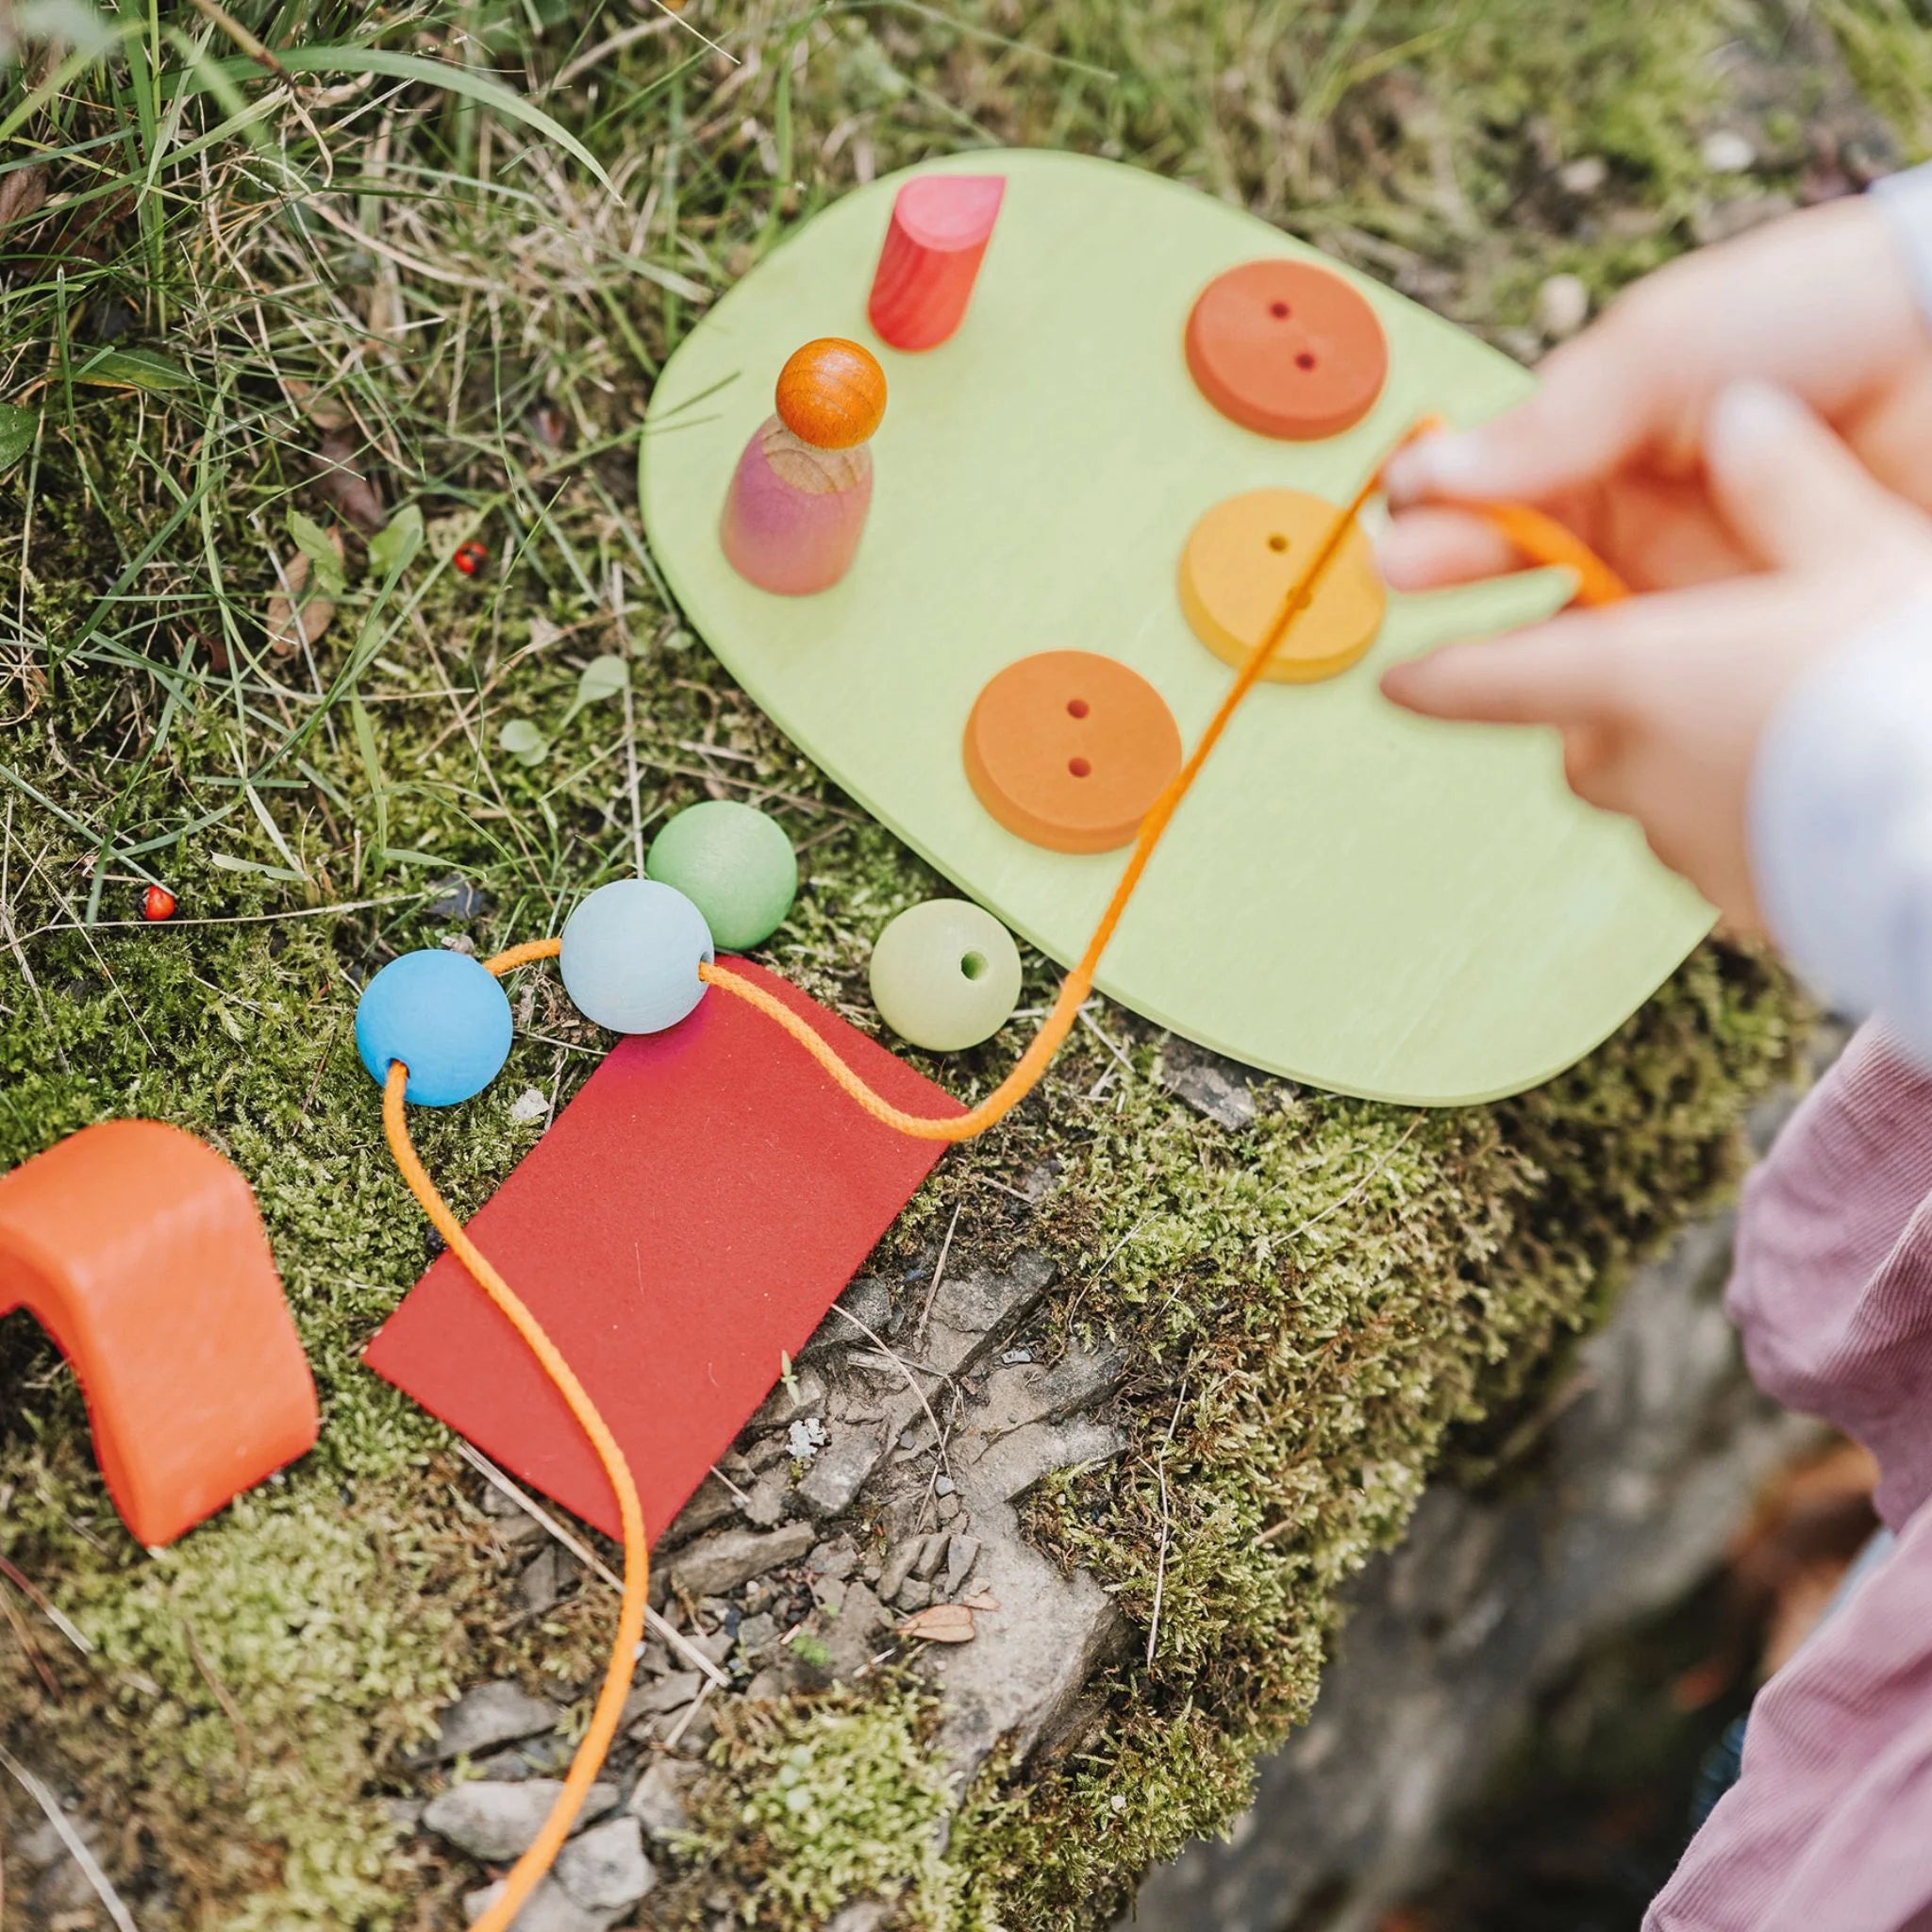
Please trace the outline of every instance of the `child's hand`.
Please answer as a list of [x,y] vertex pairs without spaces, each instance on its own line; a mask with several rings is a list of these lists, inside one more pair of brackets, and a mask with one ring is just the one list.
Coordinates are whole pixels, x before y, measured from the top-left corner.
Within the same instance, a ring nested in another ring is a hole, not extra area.
[[1736,378],[1760,378],[1795,393],[1833,425],[1882,483],[1932,509],[1932,341],[1916,308],[1902,253],[1883,208],[1856,199],[1819,208],[1677,262],[1627,291],[1594,327],[1546,359],[1540,393],[1480,429],[1422,441],[1391,460],[1384,479],[1394,519],[1377,545],[1383,574],[1397,590],[1415,591],[1491,575],[1519,561],[1491,526],[1453,509],[1456,500],[1522,499],[1550,511],[1590,543],[1635,588],[1655,590],[1702,582],[1752,567],[1714,504],[1698,458],[1706,413],[1717,393]]
[[1757,746],[1778,704],[1803,674],[1884,611],[1932,590],[1932,519],[1883,488],[1827,427],[1789,395],[1758,383],[1726,389],[1708,411],[1703,477],[1710,534],[1744,575],[1567,614],[1498,641],[1454,646],[1388,671],[1381,687],[1395,703],[1437,718],[1550,725],[1560,730],[1571,788],[1591,804],[1637,818],[1658,858],[1684,875],[1738,927],[1759,924],[1746,849],[1746,802]]

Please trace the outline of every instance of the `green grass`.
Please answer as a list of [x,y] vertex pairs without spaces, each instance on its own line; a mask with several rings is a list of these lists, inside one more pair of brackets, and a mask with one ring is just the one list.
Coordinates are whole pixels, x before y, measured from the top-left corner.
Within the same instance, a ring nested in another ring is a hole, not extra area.
[[[451,874],[488,893],[478,948],[546,932],[677,806],[708,794],[765,803],[799,843],[806,886],[772,962],[863,1024],[870,939],[933,878],[821,780],[726,680],[663,595],[634,509],[643,401],[680,331],[794,223],[864,175],[982,141],[1053,143],[1131,159],[1243,202],[1519,348],[1540,276],[1561,266],[1607,291],[1682,245],[1715,194],[1696,154],[1718,89],[1709,51],[1762,17],[1716,3],[1605,8],[1589,0],[1183,0],[695,8],[430,0],[382,9],[246,0],[113,15],[105,55],[26,42],[0,77],[0,211],[48,195],[0,244],[0,1153],[10,1165],[92,1119],[148,1112],[208,1135],[255,1183],[325,1405],[317,1456],[157,1562],[127,1545],[92,1470],[77,1391],[35,1329],[0,1324],[0,1546],[97,1644],[79,1657],[16,1594],[0,1627],[0,1742],[90,1801],[143,1927],[382,1926],[441,1908],[460,1879],[396,1837],[382,1800],[410,1787],[396,1752],[455,1686],[500,1670],[588,1676],[608,1608],[595,1598],[518,1629],[475,1493],[438,1427],[357,1365],[356,1350],[422,1266],[421,1224],[388,1163],[348,1032],[357,985],[391,956],[455,930],[425,908]],[[1117,1481],[1068,1480],[1036,1500],[1038,1533],[1102,1578],[1144,1637],[1163,1576],[1153,1658],[1103,1675],[1091,1728],[1057,1758],[981,1780],[938,1851],[928,1701],[915,1684],[770,1712],[729,1733],[702,1822],[713,1869],[666,1886],[653,1923],[702,1922],[712,1884],[790,1927],[913,1845],[907,1923],[1076,1927],[1102,1918],[1150,1859],[1231,1815],[1254,1753],[1307,1708],[1341,1582],[1400,1527],[1432,1471],[1489,1468],[1632,1257],[1729,1179],[1740,1111],[1786,1060],[1790,1003],[1758,961],[1710,950],[1585,1067],[1519,1103],[1424,1119],[1271,1086],[1247,1134],[1209,1128],[1154,1082],[1155,1038],[1122,1013],[1101,1019],[1136,1071],[1093,1098],[1112,1056],[1083,1035],[1034,1108],[945,1166],[891,1237],[890,1259],[912,1260],[963,1202],[962,1244],[991,1257],[1023,1234],[1005,1184],[1051,1159],[1061,1180],[1034,1226],[1065,1268],[1045,1334],[1109,1330],[1136,1362],[1120,1411],[1136,1444]],[[461,1210],[482,1201],[539,1130],[508,1115],[527,1089],[560,1104],[603,1049],[545,974],[515,984],[518,1045],[486,1097],[420,1124],[424,1153]],[[1861,75],[1900,114],[1927,36],[1894,0],[1840,0],[1831,16]],[[313,529],[342,538],[345,578],[321,635],[277,650],[268,609]],[[791,1830],[781,1774],[859,1750],[881,1773],[823,1832]],[[318,482],[327,451],[366,473],[419,547],[370,544],[356,497]],[[1604,158],[1610,184],[1582,215],[1550,186],[1557,160]],[[1012,1057],[1010,1038],[935,1071],[957,1089],[984,1088]],[[573,708],[586,666],[616,654],[631,688]],[[179,895],[173,924],[143,927],[137,899],[151,880]],[[491,557],[473,579],[448,560],[474,535]],[[0,1779],[0,1824],[28,1823],[21,1793]]]

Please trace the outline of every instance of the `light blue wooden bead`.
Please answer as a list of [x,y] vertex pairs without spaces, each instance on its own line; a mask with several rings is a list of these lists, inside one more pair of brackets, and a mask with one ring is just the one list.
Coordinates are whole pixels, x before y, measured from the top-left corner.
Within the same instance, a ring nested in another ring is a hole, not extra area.
[[391,1062],[400,1060],[409,1069],[404,1093],[410,1103],[448,1107],[471,1098],[487,1087],[505,1064],[513,1040],[509,1004],[501,984],[474,957],[435,947],[406,954],[381,969],[366,986],[358,1004],[355,1026],[357,1048],[366,1069],[378,1084],[385,1084]]
[[598,889],[582,901],[567,922],[562,935],[559,966],[565,989],[577,1008],[597,1024],[625,1034],[655,1033],[672,1025],[691,1012],[708,989],[698,975],[699,963],[714,958],[711,936],[701,912],[686,895],[662,882],[627,878]]

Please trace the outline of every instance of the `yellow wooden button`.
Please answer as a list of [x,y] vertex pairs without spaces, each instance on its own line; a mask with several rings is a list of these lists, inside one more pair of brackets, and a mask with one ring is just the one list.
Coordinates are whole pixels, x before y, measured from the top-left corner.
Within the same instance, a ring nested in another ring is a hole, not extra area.
[[[1215,505],[1195,525],[1183,550],[1178,587],[1186,620],[1203,643],[1227,663],[1240,667],[1276,623],[1289,595],[1305,575],[1341,512],[1337,507],[1308,493],[1279,489],[1244,492]],[[1351,529],[1324,571],[1309,604],[1295,615],[1262,675],[1275,681],[1315,681],[1343,671],[1366,653],[1380,628],[1387,600],[1368,540],[1358,526]]]

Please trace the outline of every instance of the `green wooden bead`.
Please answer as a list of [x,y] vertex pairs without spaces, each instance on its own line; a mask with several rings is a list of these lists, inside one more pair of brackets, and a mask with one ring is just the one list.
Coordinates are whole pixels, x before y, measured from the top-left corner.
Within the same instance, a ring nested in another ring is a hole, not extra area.
[[965,900],[936,899],[915,906],[892,920],[878,937],[870,964],[870,985],[875,1006],[888,1025],[909,1043],[935,1052],[958,1051],[985,1041],[1010,1018],[1021,991],[1022,969],[1018,950],[1008,931],[986,910]]
[[796,858],[788,837],[774,820],[751,806],[730,801],[701,802],[675,814],[658,832],[647,855],[646,869],[651,878],[674,887],[692,901],[703,914],[718,948],[740,951],[761,943],[784,922],[798,887]]

